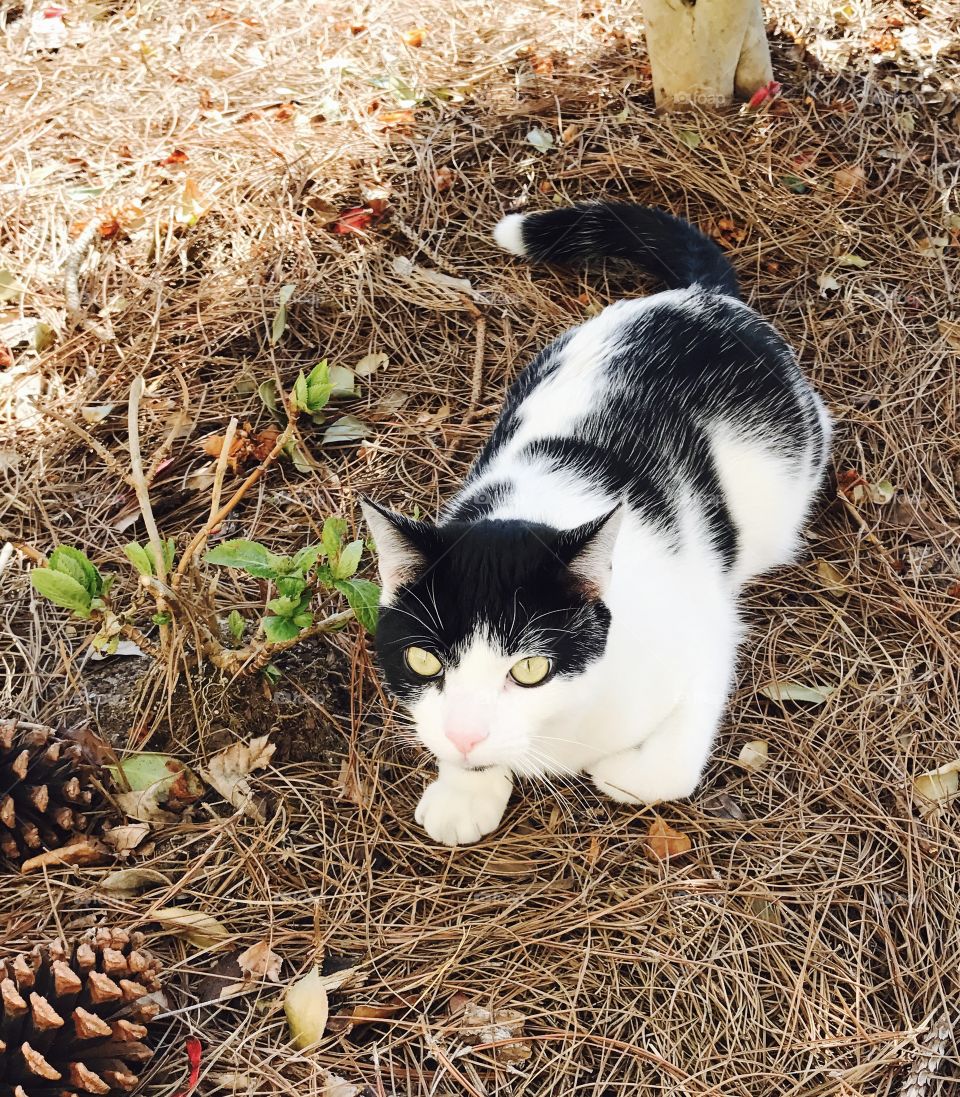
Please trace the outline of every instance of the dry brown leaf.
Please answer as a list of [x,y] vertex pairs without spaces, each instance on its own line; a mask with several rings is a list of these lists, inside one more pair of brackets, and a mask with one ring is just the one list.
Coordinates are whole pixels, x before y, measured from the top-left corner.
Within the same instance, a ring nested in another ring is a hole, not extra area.
[[951,526],[929,510],[922,506],[902,498],[892,503],[886,513],[886,519],[889,524],[900,529],[912,542],[935,542],[940,544],[947,543],[960,536],[960,526]]
[[922,814],[926,817],[937,815],[945,804],[960,791],[960,758],[915,777],[913,786]]
[[[465,999],[462,1005],[462,1015],[458,1028],[458,1034],[463,1041],[471,1045],[497,1043],[522,1035],[526,1016],[515,1009],[500,1009],[490,1010],[469,999]],[[533,1051],[527,1042],[503,1043],[494,1049],[497,1057],[506,1062],[518,1062],[528,1059]]]
[[269,735],[252,739],[248,744],[237,742],[214,755],[210,760],[208,767],[200,771],[203,779],[231,804],[252,817],[262,821],[264,817],[261,807],[255,803],[248,777],[252,772],[265,768],[269,763],[276,749],[276,745],[269,742]]
[[260,941],[248,948],[237,957],[237,962],[245,978],[250,981],[265,981],[275,983],[280,983],[280,970],[283,962],[282,958],[273,952],[268,941]]
[[818,559],[815,565],[815,569],[818,576],[826,589],[834,593],[839,593],[845,591],[846,587],[842,573],[831,563],[822,559]]
[[377,120],[380,125],[385,128],[406,128],[412,126],[415,121],[415,112],[411,109],[398,109],[394,110],[381,111],[377,116]]
[[456,178],[455,174],[451,168],[446,166],[442,166],[435,171],[434,180],[434,185],[439,192],[443,192],[449,189],[454,183]]
[[150,919],[172,929],[175,934],[182,937],[198,948],[215,948],[230,937],[230,932],[223,923],[208,913],[187,908],[174,906],[161,909],[150,915]]
[[416,49],[422,47],[426,33],[426,28],[422,27],[413,27],[402,33],[402,37],[405,44]]
[[121,859],[135,849],[150,835],[151,831],[149,824],[141,822],[117,826],[105,831],[103,835],[103,840]]
[[662,818],[658,817],[650,824],[645,840],[645,844],[649,857],[656,860],[666,860],[684,855],[692,849],[693,843],[689,836],[671,828]]
[[356,1026],[381,1021],[390,1020],[405,1008],[405,1004],[397,999],[393,1004],[386,1005],[366,1004],[358,1005],[341,1010],[329,1018],[327,1024],[327,1031],[337,1033],[345,1033],[353,1030]]
[[840,196],[863,196],[866,191],[866,177],[863,168],[856,164],[852,164],[837,169],[833,174],[833,191]]
[[348,759],[344,759],[341,765],[337,780],[341,797],[353,803],[360,808],[369,808],[373,801],[373,788],[370,782],[358,774],[356,767],[352,765]]
[[99,887],[104,890],[136,894],[154,887],[171,886],[171,880],[157,869],[133,867],[117,870],[109,874],[100,881]]
[[752,771],[759,771],[767,764],[769,748],[767,743],[762,740],[756,740],[745,743],[738,755],[738,761],[746,768]]
[[72,840],[66,845],[60,848],[47,851],[24,861],[21,866],[21,872],[25,874],[44,868],[53,868],[64,865],[78,865],[85,866],[101,864],[109,860],[110,852],[103,843],[94,838],[83,836]]

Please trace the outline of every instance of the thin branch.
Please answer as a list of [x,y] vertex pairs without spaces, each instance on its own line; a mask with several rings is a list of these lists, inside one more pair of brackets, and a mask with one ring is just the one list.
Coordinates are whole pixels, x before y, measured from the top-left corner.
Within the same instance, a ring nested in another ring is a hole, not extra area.
[[64,273],[64,296],[68,321],[78,324],[104,341],[112,341],[115,337],[109,330],[93,319],[81,305],[79,289],[79,269],[100,227],[99,219],[95,216],[86,226],[70,247],[63,265]]
[[128,411],[128,434],[131,463],[130,479],[137,496],[148,535],[148,541],[153,555],[156,577],[163,583],[166,579],[166,570],[162,543],[152,510],[148,484],[144,473],[140,444],[139,413],[140,403],[145,386],[143,376],[139,374],[133,381],[130,388]]
[[254,642],[240,649],[225,648],[214,637],[211,645],[204,645],[204,654],[212,664],[225,671],[246,676],[252,675],[263,668],[274,656],[315,636],[339,630],[356,616],[351,608],[328,616],[289,640],[274,643]]
[[283,450],[294,433],[296,413],[291,411],[285,429],[278,437],[273,448],[256,469],[251,472],[226,503],[210,516],[206,524],[194,537],[181,555],[173,582],[173,588],[177,589],[184,573],[196,552],[206,541],[210,533],[226,518],[245,496],[251,487],[256,484]]
[[[170,428],[165,439],[155,454],[146,478],[148,485],[152,485],[162,463],[172,448],[174,442],[182,430],[182,421],[175,420]],[[185,379],[179,369],[174,368],[173,372],[180,386],[183,403],[183,414],[186,415],[190,402],[189,388]]]
[[132,487],[133,485],[131,477],[124,471],[109,450],[86,430],[78,424],[50,408],[43,407],[34,401],[34,405],[40,413],[55,420],[75,434],[97,453],[111,471],[120,479]]

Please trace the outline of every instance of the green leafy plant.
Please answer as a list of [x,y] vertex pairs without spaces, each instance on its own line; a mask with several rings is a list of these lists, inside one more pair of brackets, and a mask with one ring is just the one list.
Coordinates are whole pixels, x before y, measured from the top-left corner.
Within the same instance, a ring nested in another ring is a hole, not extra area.
[[[362,539],[344,543],[347,525],[343,518],[327,518],[323,528],[321,544],[307,546],[292,556],[275,555],[259,542],[243,539],[226,541],[207,552],[204,562],[242,571],[254,577],[273,581],[276,594],[266,604],[268,613],[259,623],[268,642],[272,644],[283,644],[296,639],[317,624],[317,617],[311,607],[319,588],[337,590],[344,595],[354,615],[368,631],[375,631],[379,587],[370,581],[355,577],[364,549]],[[232,635],[239,640],[246,625],[234,610],[227,623]]]
[[[223,505],[221,494],[237,420],[231,420],[218,457],[208,519],[178,556],[174,539],[160,537],[150,502],[149,484],[167,453],[163,448],[155,455],[150,471],[146,471],[141,457],[138,418],[144,383],[138,376],[131,385],[129,411],[131,472],[122,478],[135,491],[148,537],[146,542],[129,542],[122,550],[139,577],[138,594],[124,607],[114,605],[110,592],[113,576],[104,576],[83,552],[69,545],[58,545],[44,565],[31,570],[31,582],[36,592],[79,619],[96,623],[99,631],[90,640],[95,649],[108,653],[116,651],[122,635],[134,641],[143,652],[161,659],[205,660],[226,671],[245,674],[261,670],[271,683],[280,673],[270,660],[277,653],[310,636],[339,629],[354,617],[368,632],[376,628],[379,587],[357,575],[366,546],[362,540],[347,540],[347,521],[336,516],[325,520],[319,544],[309,545],[290,556],[277,555],[260,542],[244,539],[228,540],[202,554],[210,536],[281,453],[287,453],[295,462],[304,454],[295,427],[301,413],[321,423],[323,410],[333,395],[352,393],[355,380],[351,370],[330,368],[324,359],[306,374],[300,373],[291,391],[282,398],[272,382],[260,386],[261,396],[269,407],[286,410],[287,424],[268,453]],[[196,563],[202,557],[204,564],[234,569],[271,583],[266,611],[258,622],[248,622],[236,607],[230,610],[223,627],[217,604],[218,587]],[[148,619],[159,628],[159,644],[147,637],[137,624],[145,592],[155,600],[155,610]],[[331,612],[321,606],[330,595],[343,597],[348,608]],[[104,448],[76,428],[102,454]]]

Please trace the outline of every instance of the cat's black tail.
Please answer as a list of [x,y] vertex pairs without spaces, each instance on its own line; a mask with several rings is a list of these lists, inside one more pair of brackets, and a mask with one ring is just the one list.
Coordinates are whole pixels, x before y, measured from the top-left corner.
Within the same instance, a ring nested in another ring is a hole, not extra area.
[[615,257],[629,260],[660,279],[670,288],[682,288],[697,284],[707,289],[738,298],[740,294],[735,272],[719,247],[690,224],[659,209],[624,203],[579,203],[574,206],[541,212],[508,215],[499,222],[494,231],[495,241],[506,250],[536,262],[569,262],[588,258]]

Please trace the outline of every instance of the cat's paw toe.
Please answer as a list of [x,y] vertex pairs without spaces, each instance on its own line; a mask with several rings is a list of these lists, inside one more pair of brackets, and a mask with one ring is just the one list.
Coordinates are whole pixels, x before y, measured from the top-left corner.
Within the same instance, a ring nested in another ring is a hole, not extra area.
[[496,829],[502,819],[509,796],[509,785],[504,781],[506,787],[465,793],[463,789],[446,787],[442,781],[437,781],[426,788],[416,809],[415,819],[433,840],[444,845],[455,846],[473,844]]

